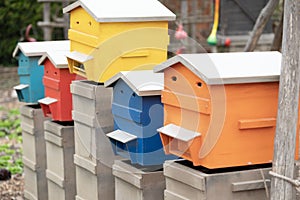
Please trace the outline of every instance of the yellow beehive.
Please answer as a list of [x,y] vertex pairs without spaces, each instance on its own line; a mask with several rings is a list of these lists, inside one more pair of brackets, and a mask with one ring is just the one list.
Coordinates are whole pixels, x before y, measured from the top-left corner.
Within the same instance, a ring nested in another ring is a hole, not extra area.
[[69,38],[71,42],[70,53],[67,54],[68,62],[71,73],[76,73],[96,82],[104,82],[120,71],[140,70],[153,69],[153,67],[167,59],[167,47],[169,43],[168,28],[168,21],[175,20],[175,15],[157,0],[99,0],[95,1],[87,0],[80,0],[64,8],[64,13],[70,13],[70,21]]

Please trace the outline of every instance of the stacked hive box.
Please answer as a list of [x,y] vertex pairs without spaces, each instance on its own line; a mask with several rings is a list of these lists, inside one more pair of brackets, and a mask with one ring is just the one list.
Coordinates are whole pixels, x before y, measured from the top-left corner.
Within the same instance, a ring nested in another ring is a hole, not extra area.
[[111,168],[113,161],[118,158],[115,157],[112,150],[108,138],[104,135],[113,130],[113,123],[111,111],[111,106],[112,90],[96,83],[87,81],[74,81],[71,85],[71,89],[73,101],[73,111],[75,142],[75,151],[74,160],[76,167],[76,172],[77,192],[76,199],[114,199],[114,183]]
[[128,161],[120,160],[115,162],[113,166],[113,173],[115,177],[115,181],[116,199],[123,199],[146,200],[164,200],[165,178],[163,175],[162,169],[155,166],[148,167],[144,167],[140,165],[133,165]]
[[44,136],[44,129],[43,124],[46,119],[43,115],[42,111],[38,105],[26,106],[21,106],[21,122],[23,142],[23,158],[25,179],[24,182],[24,194],[25,198],[30,200],[41,199],[47,199],[48,195],[46,175],[46,150]]
[[45,88],[45,98],[38,100],[41,106],[45,116],[51,117],[52,121],[46,121],[44,125],[45,127],[45,132],[47,164],[47,169],[46,173],[48,184],[48,193],[49,191],[48,199],[54,199],[52,200],[62,199],[60,200],[74,199],[76,194],[76,190],[75,167],[73,159],[74,151],[74,128],[71,115],[72,111],[72,96],[70,90],[71,81],[76,79],[77,76],[68,72],[67,58],[65,57],[66,51],[58,51],[48,51],[39,61],[40,64],[44,64],[45,70],[43,81]]
[[46,121],[44,124],[45,130],[45,134],[47,157],[47,167],[46,174],[48,186],[48,199],[59,200],[70,200],[75,198],[76,190],[75,172],[75,168],[73,160],[74,150],[74,127],[72,122],[64,122]]
[[44,90],[42,82],[42,79],[44,71],[44,67],[38,65],[38,60],[46,51],[55,47],[57,50],[65,50],[69,49],[69,41],[53,41],[49,42],[40,42],[18,43],[13,53],[13,57],[17,58],[19,63],[18,74],[20,78],[20,85],[14,87],[17,93],[19,100],[27,103],[31,103],[31,105],[21,107],[22,118],[21,125],[22,129],[24,154],[23,159],[24,163],[25,183],[25,187],[24,191],[26,199],[47,199],[48,195],[47,188],[47,182],[45,174],[46,166],[46,154],[43,123],[47,118],[43,117],[42,111],[37,104],[38,99],[44,96]]
[[251,168],[230,169],[224,169],[227,171],[211,172],[205,172],[201,167],[195,168],[189,162],[187,166],[185,161],[167,161],[164,165],[164,173],[166,180],[165,200],[183,200],[187,199],[192,200],[202,200],[206,199],[213,200],[223,199],[238,200],[243,199],[247,200],[264,199],[268,199],[268,192],[270,189],[270,177],[269,172],[272,167],[262,166],[258,166]]
[[157,1],[147,0],[142,2],[137,0],[123,1],[104,1],[106,0],[94,1],[82,0],[74,3],[64,9],[64,12],[69,12],[71,17],[70,22],[69,38],[71,41],[71,52],[67,54],[68,62],[70,71],[79,75],[86,77],[89,81],[77,81],[72,83],[71,88],[73,99],[73,114],[75,133],[75,152],[74,161],[76,165],[77,193],[76,199],[114,199],[114,178],[112,174],[112,167],[114,160],[118,158],[114,156],[109,140],[106,136],[106,133],[113,131],[113,120],[111,112],[112,96],[112,88],[104,88],[103,83],[110,78],[122,70],[139,70],[151,69],[157,64],[167,59],[167,48],[169,40],[168,33],[168,20],[175,20],[175,15]]

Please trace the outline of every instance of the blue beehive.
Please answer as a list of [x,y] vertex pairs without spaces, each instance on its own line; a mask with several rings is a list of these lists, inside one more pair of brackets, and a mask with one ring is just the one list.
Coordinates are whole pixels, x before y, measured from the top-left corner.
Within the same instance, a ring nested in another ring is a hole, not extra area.
[[42,81],[44,73],[44,67],[38,64],[40,57],[49,50],[69,50],[70,46],[69,41],[48,41],[44,42],[20,42],[16,47],[13,53],[13,57],[16,57],[18,60],[18,73],[20,80],[20,85],[14,87],[17,93],[20,102],[37,103],[38,100],[44,97],[44,87]]
[[163,123],[163,107],[161,103],[161,98],[160,94],[163,87],[163,74],[154,74],[152,70],[139,71],[121,72],[105,82],[105,86],[113,86],[113,95],[112,112],[114,120],[114,131],[106,135],[110,138],[115,153],[123,157],[130,159],[132,164],[149,165],[159,165],[168,159],[175,159],[176,157],[169,155],[165,155],[160,137],[157,130]]

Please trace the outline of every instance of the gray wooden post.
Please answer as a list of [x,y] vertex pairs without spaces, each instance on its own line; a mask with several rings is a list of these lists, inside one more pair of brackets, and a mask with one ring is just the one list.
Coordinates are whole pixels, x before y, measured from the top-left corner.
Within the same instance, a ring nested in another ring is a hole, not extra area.
[[[294,164],[295,146],[298,115],[299,87],[299,73],[300,69],[299,62],[299,32],[297,23],[299,16],[297,9],[297,4],[298,0],[285,0],[284,11],[283,37],[282,46],[282,52],[283,54],[281,66],[282,65],[280,80],[279,95],[278,111],[276,131],[274,146],[273,172],[291,178],[294,176]],[[290,183],[278,178],[273,177],[271,184],[271,200],[291,200],[294,192],[293,187]]]
[[[49,24],[51,20],[51,6],[50,2],[45,2],[43,6],[43,18],[44,22]],[[47,41],[48,41],[52,39],[52,29],[49,25],[44,27],[43,26],[44,40]]]
[[182,24],[185,30],[187,30],[188,14],[188,1],[186,0],[181,0],[181,16]]
[[[193,20],[191,24],[191,35],[192,39],[196,41],[197,40],[196,36],[197,30],[197,21],[198,15],[197,17],[198,5],[198,0],[193,0],[192,3],[192,14],[193,18],[192,18]],[[194,43],[190,43],[192,44],[192,53],[196,53],[197,50],[195,45]]]

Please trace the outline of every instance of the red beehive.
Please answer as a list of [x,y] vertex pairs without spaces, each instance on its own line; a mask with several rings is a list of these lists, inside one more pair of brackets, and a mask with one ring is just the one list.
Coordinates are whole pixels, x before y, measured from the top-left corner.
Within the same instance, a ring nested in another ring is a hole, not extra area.
[[82,79],[81,77],[75,74],[70,74],[68,67],[67,58],[65,57],[66,51],[49,51],[39,60],[39,64],[43,64],[45,68],[44,73],[43,82],[45,89],[45,98],[41,99],[38,101],[40,104],[45,116],[50,117],[54,120],[59,121],[72,121],[72,96],[70,90],[70,85],[73,80],[78,79]]

